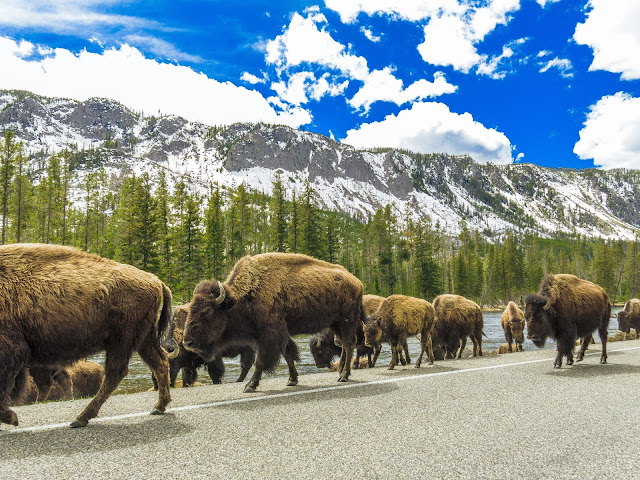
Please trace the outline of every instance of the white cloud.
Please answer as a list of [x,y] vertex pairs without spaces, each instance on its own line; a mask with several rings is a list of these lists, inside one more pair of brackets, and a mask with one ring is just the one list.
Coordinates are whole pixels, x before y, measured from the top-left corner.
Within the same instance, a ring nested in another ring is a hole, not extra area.
[[134,47],[123,45],[119,49],[111,48],[98,54],[84,51],[77,54],[60,48],[51,51],[47,57],[31,60],[25,59],[36,47],[28,42],[17,43],[11,39],[0,36],[0,88],[28,90],[42,95],[63,97],[81,100],[96,96],[114,99],[133,109],[149,112],[161,111],[208,124],[226,124],[238,121],[262,121],[270,123],[282,123],[297,127],[311,122],[310,113],[304,109],[287,107],[279,114],[260,93],[226,82],[219,82],[189,68],[147,59]]
[[580,138],[574,147],[574,153],[582,159],[593,159],[595,165],[608,169],[613,168],[623,168],[640,169],[640,98],[633,97],[623,92],[619,92],[614,95],[602,97],[596,104],[591,106],[583,128],[580,132]]
[[369,16],[377,15],[385,15],[395,18],[415,22],[429,18],[441,12],[445,12],[463,14],[466,8],[457,0],[343,0],[325,0],[326,7],[337,12],[344,23],[353,23],[361,12]]
[[615,73],[620,73],[623,80],[640,79],[640,2],[636,0],[590,0],[588,4],[589,10],[585,22],[577,25],[573,38],[579,44],[586,45],[592,48],[594,57],[589,69],[590,71],[603,70]]
[[419,23],[427,22],[424,28],[424,41],[418,46],[418,50],[425,62],[440,66],[450,66],[457,70],[467,73],[475,66],[480,65],[488,58],[477,52],[476,46],[499,25],[506,25],[510,19],[508,15],[520,9],[520,0],[488,0],[484,2],[472,2],[460,0],[325,0],[325,5],[339,14],[344,23],[354,23],[361,12],[369,16],[378,15],[385,15],[395,19]]
[[561,76],[567,78],[573,77],[573,73],[571,71],[573,67],[571,61],[567,59],[561,59],[556,57],[548,61],[540,63],[541,68],[538,72],[543,73],[547,72],[550,68],[555,68],[559,71]]
[[25,28],[44,29],[49,32],[64,33],[76,33],[88,27],[96,28],[98,26],[116,26],[134,28],[162,28],[159,23],[136,17],[96,12],[102,6],[107,13],[110,5],[130,2],[121,0],[31,0],[27,2],[23,0],[1,0],[0,5],[0,24],[14,27]]
[[359,127],[348,131],[346,137],[341,141],[359,148],[390,147],[403,148],[422,153],[445,152],[452,154],[469,154],[477,161],[483,163],[489,162],[505,164],[513,161],[511,143],[504,134],[493,129],[487,128],[473,119],[469,113],[459,114],[450,111],[445,104],[434,102],[414,103],[410,109],[404,110],[396,115],[389,115],[382,121],[363,124]]
[[262,78],[256,76],[246,71],[241,74],[240,80],[242,81],[253,85],[258,84],[262,84],[266,83],[267,79],[264,75]]
[[537,0],[537,3],[544,9],[547,4],[552,4],[560,1],[562,0]]
[[386,67],[382,70],[372,71],[361,88],[348,102],[355,110],[363,109],[366,113],[372,104],[378,101],[385,101],[394,103],[399,106],[409,102],[438,96],[456,91],[457,87],[447,82],[442,72],[436,72],[433,83],[422,79],[411,84],[405,89],[401,80],[392,75],[390,68]]
[[364,34],[366,38],[375,43],[377,43],[381,41],[381,36],[377,36],[373,34],[372,30],[365,27],[361,27],[360,31]]
[[169,60],[180,62],[184,62],[199,63],[203,61],[201,57],[189,54],[181,51],[172,44],[156,37],[145,35],[132,35],[134,34],[124,36],[125,43],[140,48],[140,47],[158,57],[165,58]]
[[[336,95],[343,93],[351,80],[361,81],[363,85],[353,97],[346,101],[355,109],[367,112],[372,104],[379,101],[391,102],[401,105],[408,102],[455,92],[457,87],[448,83],[441,72],[436,74],[432,83],[424,79],[415,81],[405,89],[401,80],[395,77],[391,67],[371,71],[365,58],[349,53],[346,47],[333,39],[330,33],[325,30],[327,18],[323,15],[311,10],[305,18],[295,12],[285,32],[266,43],[266,62],[276,66],[280,76],[288,79],[288,81],[273,82],[272,87],[282,101],[297,105],[307,102],[309,91],[315,101],[325,94]],[[321,75],[322,85],[314,85],[315,77],[308,72],[311,67],[329,70]],[[300,73],[295,70],[305,68]]]

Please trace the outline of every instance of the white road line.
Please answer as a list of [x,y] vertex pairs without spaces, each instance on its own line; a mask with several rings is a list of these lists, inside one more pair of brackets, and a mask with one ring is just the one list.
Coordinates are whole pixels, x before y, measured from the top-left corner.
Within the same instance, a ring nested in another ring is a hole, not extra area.
[[[350,383],[304,390],[300,390],[283,393],[268,395],[249,396],[236,399],[177,407],[167,409],[167,413],[201,409],[245,403],[284,398],[352,388],[356,388],[389,383],[395,383],[412,380],[490,370],[545,362],[549,362],[550,358],[540,359],[464,369],[429,373],[357,383]],[[70,422],[30,427],[18,428],[10,430],[3,430],[0,435],[28,432],[35,432],[48,431],[63,428],[69,428]],[[149,416],[149,411],[105,417],[100,417],[90,420],[91,424],[95,423],[120,420],[124,419]],[[640,347],[630,347],[613,350],[609,350],[608,353],[631,351],[640,349]],[[588,356],[598,355],[602,353],[597,351],[584,354]]]

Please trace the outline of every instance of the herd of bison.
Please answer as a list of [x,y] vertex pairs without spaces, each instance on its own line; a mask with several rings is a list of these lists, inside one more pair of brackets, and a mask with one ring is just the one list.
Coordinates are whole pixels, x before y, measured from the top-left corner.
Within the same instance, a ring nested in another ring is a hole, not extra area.
[[[309,347],[318,368],[330,367],[337,356],[338,382],[348,381],[352,368],[375,365],[383,343],[391,345],[390,368],[411,363],[406,337],[419,336],[421,349],[414,366],[420,367],[425,355],[428,363],[448,358],[460,358],[469,338],[472,343],[472,356],[482,356],[483,317],[479,305],[459,295],[439,295],[433,302],[402,295],[381,296],[363,295],[363,284],[343,267],[299,254],[268,253],[240,258],[224,282],[206,279],[197,285],[189,304],[172,309],[170,288],[150,273],[69,247],[40,244],[0,245],[0,423],[18,426],[18,416],[10,407],[45,400],[94,396],[70,426],[86,426],[128,372],[129,360],[135,351],[150,368],[158,400],[151,413],[162,415],[171,399],[170,392],[180,371],[184,387],[194,384],[199,366],[205,365],[213,382],[219,384],[224,373],[223,357],[240,356],[241,372],[238,381],[243,381],[253,365],[255,369],[243,392],[255,392],[263,372],[272,372],[283,356],[289,369],[288,386],[298,383],[299,350],[291,336],[311,333]],[[510,301],[501,318],[509,352],[522,350],[525,324],[528,338],[540,348],[549,337],[557,342],[556,368],[573,364],[576,340],[581,339],[576,361],[581,361],[596,329],[602,344],[600,363],[607,363],[607,330],[612,307],[606,292],[596,284],[563,273],[544,277],[537,293],[523,296],[524,311]],[[640,300],[629,300],[618,316],[619,329],[627,334],[640,324]],[[86,357],[104,350],[105,368]]]

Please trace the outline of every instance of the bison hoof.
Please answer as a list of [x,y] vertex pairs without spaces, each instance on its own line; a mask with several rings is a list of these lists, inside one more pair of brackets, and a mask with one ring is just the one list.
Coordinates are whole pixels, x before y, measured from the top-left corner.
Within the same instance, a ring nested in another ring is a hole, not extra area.
[[561,367],[561,365],[554,364],[554,369],[560,369]]
[[341,377],[338,379],[338,383],[339,382],[345,383],[343,382],[348,382],[348,378],[346,377]]
[[288,383],[287,381],[287,386],[295,386],[299,383],[298,382],[297,380],[293,380],[289,379]]
[[76,419],[75,421],[70,424],[71,428],[76,428],[85,427],[88,423],[88,421],[83,421]]
[[572,360],[567,360],[566,364],[569,365],[573,365],[574,361]]
[[164,414],[164,410],[161,410],[157,408],[154,408],[150,413],[150,415],[160,415]]
[[3,414],[0,418],[0,423],[4,423],[15,426],[18,426],[18,418],[17,414],[13,411],[12,410],[8,410],[7,412]]
[[243,391],[243,393],[254,393],[256,392],[256,388],[251,386],[246,386]]
[[601,361],[600,359],[600,364],[604,364],[603,365],[607,363],[606,359],[602,359]]

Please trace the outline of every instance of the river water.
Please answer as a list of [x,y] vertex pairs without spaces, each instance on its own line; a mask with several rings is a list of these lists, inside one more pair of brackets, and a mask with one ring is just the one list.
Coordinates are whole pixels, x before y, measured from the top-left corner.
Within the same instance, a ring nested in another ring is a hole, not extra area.
[[[129,372],[113,394],[140,392],[148,390],[152,386],[150,370],[137,354],[133,355],[129,365]],[[483,337],[482,344],[483,351],[490,353],[498,349],[500,345],[506,342],[500,321],[502,312],[486,312],[483,314],[484,320],[484,332],[487,337]],[[299,347],[301,360],[296,365],[300,375],[307,373],[316,373],[327,369],[320,370],[316,367],[308,345],[309,335],[302,335],[293,337]],[[240,356],[232,359],[225,359],[226,372],[222,381],[226,383],[235,381],[240,373]],[[410,337],[408,343],[412,364],[416,360],[420,350],[419,340],[415,337]],[[391,356],[389,344],[384,344],[376,365],[377,367],[389,364]],[[609,336],[618,332],[615,315],[622,309],[614,306],[609,326]],[[274,376],[288,377],[288,370],[282,358]],[[201,368],[198,373],[198,381],[207,384],[212,383],[206,370]],[[527,339],[525,330],[524,350],[536,350],[535,345]],[[99,354],[89,358],[104,365],[104,354]],[[555,350],[555,342],[548,340],[543,348]],[[466,349],[470,349],[472,343],[468,339]],[[599,338],[596,331],[594,338],[599,344]],[[247,381],[253,373],[253,368],[247,376]],[[182,379],[179,374],[178,379]]]

